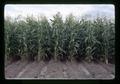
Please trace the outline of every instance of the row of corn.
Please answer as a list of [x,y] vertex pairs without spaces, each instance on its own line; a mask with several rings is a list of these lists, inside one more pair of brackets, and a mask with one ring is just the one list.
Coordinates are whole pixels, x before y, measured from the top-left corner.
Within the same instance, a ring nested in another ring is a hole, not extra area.
[[18,60],[37,61],[45,60],[46,61],[52,59],[58,61],[56,60],[64,61],[68,60],[70,61],[75,60],[79,61],[84,60],[89,62],[94,61],[101,61],[106,63],[113,62],[114,62],[115,54],[115,25],[114,20],[105,18],[98,17],[92,20],[87,19],[85,18],[77,19],[71,14],[66,17],[65,21],[64,22],[60,13],[57,13],[57,14],[53,16],[53,19],[47,20],[48,19],[44,16],[38,19],[36,19],[33,17],[28,17],[24,20],[16,20],[12,21],[9,19],[5,19],[4,29],[5,35],[5,60],[9,60],[13,61]]

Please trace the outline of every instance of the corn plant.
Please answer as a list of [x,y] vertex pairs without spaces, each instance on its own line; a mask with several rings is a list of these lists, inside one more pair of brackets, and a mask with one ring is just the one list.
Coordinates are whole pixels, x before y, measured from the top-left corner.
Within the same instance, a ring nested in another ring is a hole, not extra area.
[[39,42],[39,50],[38,53],[39,51],[38,55],[40,59],[47,60],[51,59],[53,54],[53,49],[52,45],[53,47],[52,40],[52,31],[49,23],[47,19],[45,18],[47,17],[42,17],[41,21],[40,22],[40,26],[38,27],[39,29],[38,30],[38,34],[39,38],[38,36],[39,40],[38,38]]

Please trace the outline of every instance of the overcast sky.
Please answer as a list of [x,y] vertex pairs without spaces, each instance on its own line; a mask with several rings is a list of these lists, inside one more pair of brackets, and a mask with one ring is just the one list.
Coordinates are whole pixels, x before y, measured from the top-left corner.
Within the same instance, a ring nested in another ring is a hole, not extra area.
[[47,17],[49,19],[53,17],[53,15],[54,15],[58,12],[60,12],[62,14],[63,18],[63,19],[68,15],[71,13],[75,16],[78,17],[78,18],[87,14],[88,16],[88,14],[94,16],[98,15],[96,14],[103,15],[104,15],[110,18],[114,18],[115,16],[115,12],[114,5],[110,4],[95,4],[97,5],[93,4],[86,4],[88,5],[82,4],[40,4],[36,5],[30,4],[29,5],[25,4],[24,5],[20,4],[7,4],[6,6],[5,4],[4,13],[5,17],[8,16],[12,16],[10,17],[14,18],[20,15],[23,17],[26,17],[28,14],[28,16],[33,15],[34,17],[43,15]]

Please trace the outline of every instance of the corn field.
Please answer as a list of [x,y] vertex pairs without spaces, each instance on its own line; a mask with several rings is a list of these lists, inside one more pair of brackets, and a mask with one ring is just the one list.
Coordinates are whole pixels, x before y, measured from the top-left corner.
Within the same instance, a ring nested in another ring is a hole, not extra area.
[[84,60],[89,62],[96,61],[100,61],[105,63],[109,63],[114,62],[115,56],[115,24],[113,20],[111,19],[104,18],[98,17],[93,20],[85,19],[87,18],[76,19],[76,17],[71,14],[66,17],[65,21],[63,21],[62,16],[60,13],[58,13],[52,17],[54,18],[49,21],[45,16],[38,19],[33,18],[35,17],[28,17],[24,20],[16,20],[12,21],[9,19],[5,19],[4,27],[5,37],[5,60],[7,61],[9,60],[14,61],[18,60],[35,61],[42,61],[40,60],[48,61],[52,59],[56,61],[70,61],[74,60],[79,61]]

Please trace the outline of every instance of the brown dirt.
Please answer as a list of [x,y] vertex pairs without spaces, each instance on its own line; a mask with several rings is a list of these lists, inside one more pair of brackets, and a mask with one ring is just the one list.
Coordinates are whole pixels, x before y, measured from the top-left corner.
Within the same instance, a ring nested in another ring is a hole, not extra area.
[[[101,78],[99,79],[110,78],[114,78],[114,74],[110,74],[112,73],[110,71],[112,70],[108,70],[104,67],[102,66],[106,66],[109,67],[109,65],[107,64],[101,64],[103,65],[94,63],[88,63],[84,62],[83,64],[91,74],[93,78],[99,78],[97,79]],[[114,67],[108,69],[114,69],[113,73],[114,71],[115,73],[115,69],[113,64],[112,66]]]
[[92,63],[88,63],[84,62],[78,63],[74,61],[72,62],[68,62],[68,61],[65,63],[57,61],[58,62],[56,62],[52,60],[47,63],[46,63],[42,61],[38,63],[39,62],[33,62],[27,63],[29,62],[23,62],[19,61],[11,64],[5,67],[5,78],[22,78],[24,79],[29,78],[46,79],[46,78],[49,79],[67,79],[65,78],[70,79],[97,79],[95,78],[100,79],[113,79],[115,74],[115,65],[111,64],[107,64],[99,63],[100,64]]
[[21,72],[22,69],[26,66],[27,66],[28,62],[24,62],[19,61],[15,62],[5,67],[5,78],[15,78],[18,73]]
[[37,74],[39,74],[39,73],[45,64],[44,62],[36,63],[38,62],[33,62],[29,64],[23,69],[22,70],[17,76],[17,78],[37,78]]

